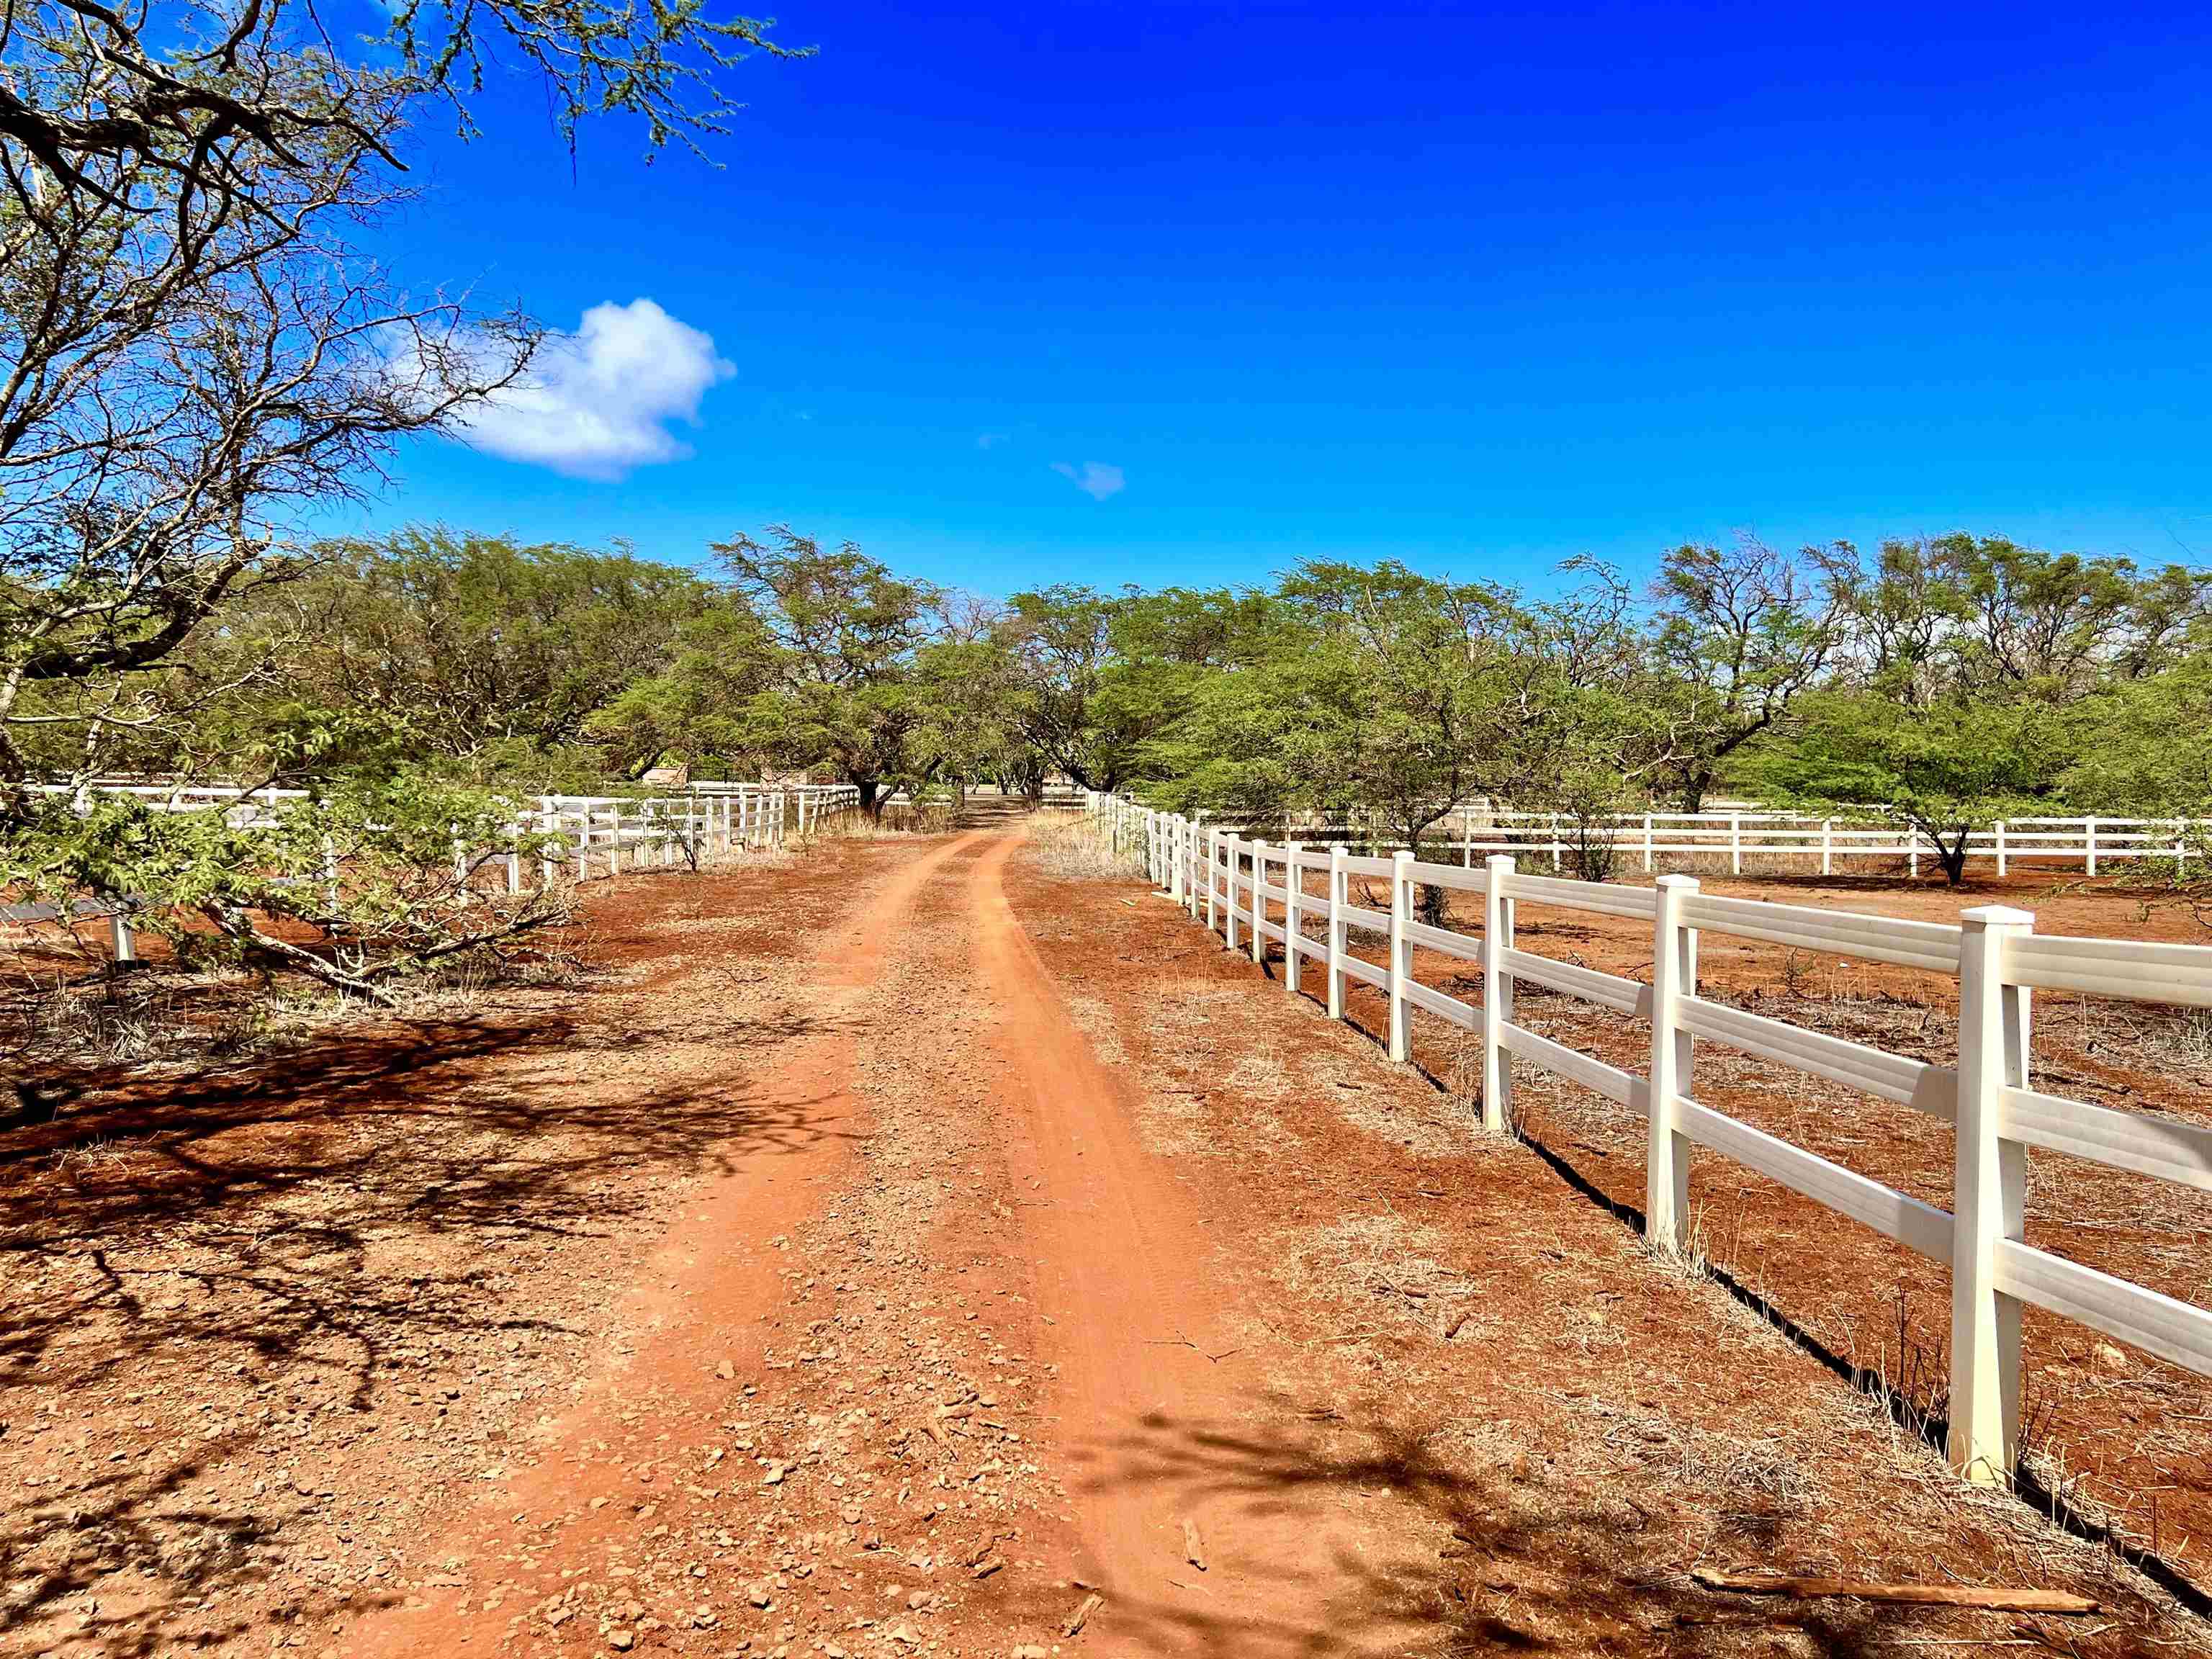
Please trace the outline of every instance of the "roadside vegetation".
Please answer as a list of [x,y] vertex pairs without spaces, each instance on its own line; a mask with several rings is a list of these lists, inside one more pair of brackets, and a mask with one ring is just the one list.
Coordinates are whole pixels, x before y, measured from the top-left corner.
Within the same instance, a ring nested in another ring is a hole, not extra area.
[[[2212,802],[2212,571],[2041,550],[1968,533],[1858,548],[1682,545],[1636,575],[1577,559],[1529,591],[1379,563],[1307,560],[1249,589],[1039,587],[1000,599],[957,592],[788,526],[738,530],[686,565],[428,525],[371,541],[317,537],[333,507],[384,488],[395,445],[414,434],[464,434],[472,413],[527,380],[544,330],[404,283],[377,257],[378,224],[405,197],[410,135],[428,119],[471,124],[480,79],[496,59],[538,75],[562,139],[605,117],[646,148],[711,145],[736,114],[727,85],[738,58],[792,56],[761,21],[603,4],[398,7],[376,40],[331,34],[296,0],[191,0],[159,15],[45,0],[0,40],[0,353],[11,367],[0,386],[0,902],[137,910],[179,963],[299,977],[372,1001],[441,964],[529,959],[526,937],[566,915],[559,893],[473,879],[479,862],[537,861],[519,801],[541,793],[617,791],[657,768],[849,783],[869,811],[986,785],[1036,799],[1052,777],[1255,824],[1317,812],[1416,846],[1474,801],[1558,814],[1582,875],[1606,874],[1609,813],[1731,796],[1908,819],[1957,881],[1967,824],[2046,811],[2193,817]],[[117,778],[301,792],[247,825],[89,789]]]

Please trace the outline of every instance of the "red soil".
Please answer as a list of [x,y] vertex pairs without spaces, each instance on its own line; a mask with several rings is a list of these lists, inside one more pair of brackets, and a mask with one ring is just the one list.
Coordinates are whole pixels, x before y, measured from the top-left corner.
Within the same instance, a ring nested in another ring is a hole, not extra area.
[[[1132,883],[1055,877],[1004,836],[833,843],[787,868],[636,878],[594,893],[596,984],[507,996],[471,1020],[435,1028],[368,1028],[225,1076],[115,1085],[93,1079],[54,1120],[0,1138],[14,1223],[3,1411],[22,1484],[0,1489],[11,1570],[0,1636],[21,1651],[787,1654],[1464,1652],[1478,1650],[1872,1653],[1910,1638],[2146,1655],[2203,1641],[2204,1629],[2137,1576],[2008,1498],[1969,1494],[1876,1409],[1711,1282],[1668,1270],[1528,1147],[1475,1133],[1463,1106],[1230,956]],[[2095,1621],[1717,1597],[1686,1577],[1697,1563],[2088,1589],[2109,1606]]]

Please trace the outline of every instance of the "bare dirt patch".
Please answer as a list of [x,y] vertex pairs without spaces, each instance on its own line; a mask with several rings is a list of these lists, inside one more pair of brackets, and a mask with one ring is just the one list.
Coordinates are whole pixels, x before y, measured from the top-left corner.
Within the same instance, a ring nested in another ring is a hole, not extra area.
[[[1528,1146],[1481,1138],[1466,1103],[1398,1067],[1142,892],[1064,854],[1045,867],[983,835],[840,841],[779,872],[641,878],[594,890],[594,971],[579,985],[494,993],[464,1021],[362,1025],[210,1074],[88,1079],[52,1115],[0,1139],[13,1219],[3,1419],[17,1461],[0,1497],[10,1595],[0,1644],[28,1652],[673,1653],[843,1659],[1038,1651],[1441,1654],[1542,1645],[1570,1651],[1868,1654],[1917,1643],[2008,1642],[2100,1656],[2200,1645],[2201,1632],[2106,1552],[2062,1534],[2018,1502],[1963,1492],[1927,1448],[1710,1280],[1666,1269]],[[2087,1589],[2110,1607],[2097,1621],[1718,1598],[1686,1576],[1698,1564]]]

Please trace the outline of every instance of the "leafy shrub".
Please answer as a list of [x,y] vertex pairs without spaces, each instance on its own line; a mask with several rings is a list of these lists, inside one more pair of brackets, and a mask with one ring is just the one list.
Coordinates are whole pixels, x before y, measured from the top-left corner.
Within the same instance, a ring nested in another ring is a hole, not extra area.
[[[66,905],[84,899],[128,909],[137,927],[164,938],[184,965],[227,965],[298,974],[386,1002],[390,982],[458,955],[507,950],[523,935],[566,919],[570,907],[564,884],[535,879],[541,859],[559,855],[560,840],[519,827],[514,802],[483,791],[410,775],[351,784],[309,801],[178,811],[136,797],[95,796],[80,810],[58,800],[0,828],[0,891]],[[508,855],[527,860],[534,879],[519,894],[503,890]]]

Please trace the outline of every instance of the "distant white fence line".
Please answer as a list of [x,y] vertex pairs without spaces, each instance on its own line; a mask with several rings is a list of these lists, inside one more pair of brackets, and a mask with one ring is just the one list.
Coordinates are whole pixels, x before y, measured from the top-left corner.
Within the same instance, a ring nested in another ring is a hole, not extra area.
[[[1463,867],[1473,867],[1479,855],[1503,853],[1547,860],[1554,871],[1568,866],[1583,839],[1654,872],[1671,859],[1727,859],[1731,873],[1741,874],[1745,858],[1817,860],[1820,874],[1833,874],[1839,861],[1858,859],[1901,860],[1917,878],[1923,858],[1936,859],[1937,848],[1917,827],[1892,819],[1850,819],[1758,809],[1612,814],[1582,824],[1570,814],[1474,808],[1449,813],[1434,827],[1433,840],[1456,853]],[[2093,816],[1999,818],[1968,835],[1967,859],[1991,861],[1999,878],[2023,861],[2079,865],[2092,877],[2110,863],[2168,858],[2185,866],[2193,848],[2201,848],[2212,821],[2182,818],[2148,819]],[[1375,839],[1348,824],[1320,818],[1292,825],[1301,836],[1318,842],[1340,838],[1352,844],[1375,844]],[[1221,828],[1240,833],[1249,825],[1224,822]]]
[[[1904,859],[1917,877],[1922,856],[1936,857],[1936,848],[1917,827],[1892,821],[1869,823],[1767,811],[1728,811],[1620,814],[1600,821],[1585,832],[1561,814],[1503,811],[1490,814],[1490,823],[1462,823],[1455,839],[1464,866],[1472,866],[1476,854],[1547,854],[1555,869],[1571,854],[1577,834],[1587,833],[1618,854],[1640,859],[1644,871],[1651,872],[1668,857],[1727,857],[1733,873],[1741,873],[1745,856],[1818,859],[1820,874],[1832,874],[1838,859]],[[2202,821],[2087,817],[2001,818],[1968,835],[1967,858],[1991,860],[2000,878],[2023,860],[2079,863],[2094,877],[2103,863],[2163,857],[2185,862],[2190,841],[2204,830]]]
[[[547,886],[562,878],[579,882],[632,872],[690,866],[702,860],[751,849],[780,850],[794,834],[801,839],[860,810],[859,790],[853,785],[766,785],[704,781],[684,795],[656,797],[546,795],[516,809],[515,830],[522,836],[559,839],[538,862],[537,878]],[[70,795],[82,803],[97,794],[134,795],[159,811],[198,811],[222,809],[232,828],[253,829],[273,825],[272,805],[307,799],[305,791],[96,782],[76,787],[35,786],[40,793]],[[107,917],[113,959],[127,963],[137,957],[131,907],[80,898],[64,905],[52,902],[0,904],[0,923],[29,924],[71,918]],[[512,896],[526,886],[524,860],[519,853],[490,854],[463,846],[456,840],[453,865],[459,880],[501,882]],[[339,875],[334,866],[323,878],[334,883]]]
[[[1481,868],[1293,843],[1274,846],[1099,794],[1091,807],[1115,847],[1139,855],[1155,886],[1258,963],[1270,941],[1282,945],[1285,990],[1298,995],[1308,963],[1321,968],[1329,1015],[1343,1018],[1347,981],[1373,985],[1386,999],[1390,1060],[1407,1062],[1414,1010],[1480,1036],[1486,1127],[1504,1132],[1516,1060],[1561,1076],[1630,1109],[1646,1121],[1646,1232],[1656,1249],[1678,1255],[1687,1248],[1687,1175],[1693,1146],[1720,1152],[1952,1269],[1949,1459],[1971,1480],[2008,1480],[2021,1450],[2021,1307],[2032,1302],[2194,1371],[2212,1376],[2212,1312],[2027,1244],[2023,1231],[2027,1148],[2041,1148],[2212,1191],[2212,1130],[2189,1122],[2094,1106],[2033,1090],[2028,1074],[2030,998],[2033,988],[2212,1008],[2212,947],[2034,934],[2032,914],[1996,905],[1968,908],[1954,926],[1702,894],[1694,877],[1673,873],[1644,888],[1524,874],[1510,854],[1492,854]],[[1923,969],[1958,980],[1958,1065],[1942,1067],[1709,1000],[1698,994],[1697,942],[1700,931]],[[1936,1208],[1715,1110],[1694,1098],[1694,1042],[1702,1037],[1954,1122],[1956,1131],[1952,1209]],[[1517,949],[1514,912],[1520,901],[1638,920],[1652,927],[1654,972],[1650,985]],[[1515,986],[1526,981],[1650,1022],[1651,1045],[1643,1075],[1620,1069],[1514,1022]],[[1481,896],[1485,927],[1474,937],[1415,921],[1415,891],[1425,884]],[[1483,998],[1473,1005],[1414,979],[1412,955],[1417,945],[1475,965]],[[1388,910],[1353,905],[1348,884],[1354,877],[1388,884]],[[1351,933],[1374,934],[1386,947],[1381,965],[1351,954]]]

